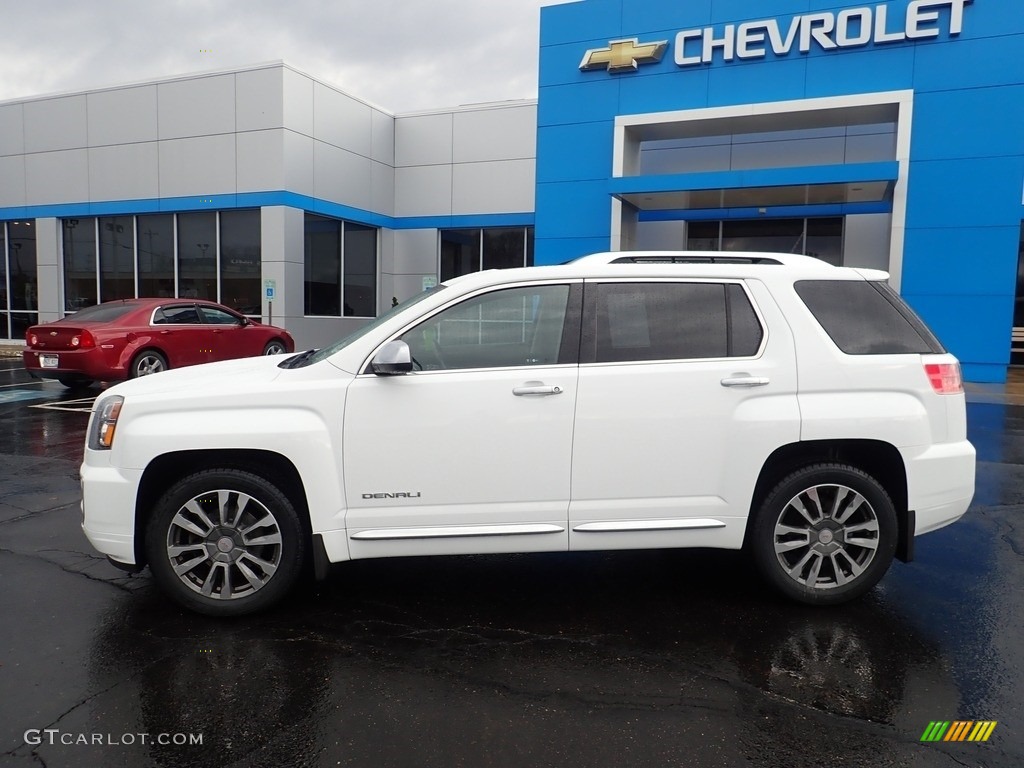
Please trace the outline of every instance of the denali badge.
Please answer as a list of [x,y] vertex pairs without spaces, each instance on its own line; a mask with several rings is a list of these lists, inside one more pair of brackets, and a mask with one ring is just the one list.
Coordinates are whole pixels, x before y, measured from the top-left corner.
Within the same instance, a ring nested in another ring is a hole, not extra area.
[[421,498],[421,492],[396,492],[392,493],[362,493],[362,499],[366,500],[373,499],[416,498]]

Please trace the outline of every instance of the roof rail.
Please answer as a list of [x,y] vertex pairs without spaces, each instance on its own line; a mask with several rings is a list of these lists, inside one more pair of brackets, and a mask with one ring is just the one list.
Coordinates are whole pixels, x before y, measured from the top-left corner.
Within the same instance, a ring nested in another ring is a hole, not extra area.
[[608,263],[614,264],[633,263],[669,263],[692,264],[762,264],[779,265],[783,263],[776,258],[756,256],[738,256],[724,255],[720,256],[692,255],[683,254],[677,255],[652,255],[634,254],[632,255],[622,256]]
[[832,267],[828,263],[816,258],[803,255],[770,253],[744,252],[727,253],[718,251],[638,251],[634,252],[608,252],[591,254],[574,260],[570,263],[583,262],[605,264],[664,264],[668,263],[685,264],[783,265],[809,267]]

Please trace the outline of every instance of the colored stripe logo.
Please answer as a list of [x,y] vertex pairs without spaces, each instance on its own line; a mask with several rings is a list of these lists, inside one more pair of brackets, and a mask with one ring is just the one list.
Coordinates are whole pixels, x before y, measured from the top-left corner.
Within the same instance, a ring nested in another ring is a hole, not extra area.
[[983,742],[989,739],[997,725],[997,721],[931,721],[920,738],[921,742],[962,742],[966,741],[975,742]]

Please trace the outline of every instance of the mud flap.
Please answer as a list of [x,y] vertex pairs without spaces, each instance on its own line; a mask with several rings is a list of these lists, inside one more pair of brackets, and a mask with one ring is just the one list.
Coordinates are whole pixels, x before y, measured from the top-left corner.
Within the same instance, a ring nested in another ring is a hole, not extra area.
[[914,510],[908,510],[898,514],[898,538],[895,557],[902,562],[909,563],[913,561],[914,557],[915,532],[916,528],[916,515]]

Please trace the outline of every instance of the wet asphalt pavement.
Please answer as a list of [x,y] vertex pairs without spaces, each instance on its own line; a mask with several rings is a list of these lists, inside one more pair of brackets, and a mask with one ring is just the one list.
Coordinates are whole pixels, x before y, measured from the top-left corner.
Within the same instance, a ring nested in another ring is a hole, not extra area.
[[[81,532],[77,472],[91,391],[72,394],[56,383],[31,383],[16,361],[2,360],[0,375],[0,766],[537,766],[1021,766],[1024,758],[1024,407],[973,403],[969,407],[970,437],[979,451],[978,488],[973,508],[963,522],[917,540],[917,562],[895,565],[880,587],[858,603],[832,609],[810,609],[785,602],[760,585],[741,554],[702,551],[394,560],[336,565],[326,583],[305,585],[280,611],[241,620],[215,620],[183,612],[157,594],[147,572],[128,578],[93,551]],[[925,728],[935,720],[998,720],[986,743],[920,743]]]

